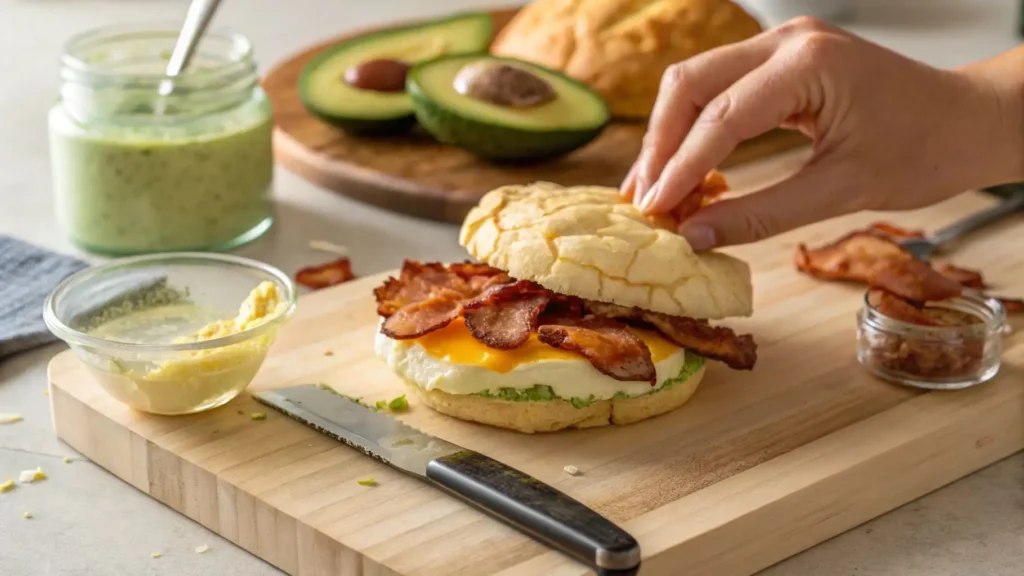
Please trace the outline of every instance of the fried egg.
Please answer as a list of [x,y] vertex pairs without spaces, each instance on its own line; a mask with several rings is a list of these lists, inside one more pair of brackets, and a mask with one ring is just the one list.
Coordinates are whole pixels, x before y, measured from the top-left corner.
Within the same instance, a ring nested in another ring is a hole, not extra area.
[[[653,391],[649,382],[617,380],[600,372],[580,355],[552,347],[540,341],[535,331],[525,344],[513,350],[497,350],[486,346],[474,338],[460,317],[445,327],[415,339],[397,340],[387,337],[378,330],[375,340],[375,353],[405,380],[428,390],[438,390],[452,394],[498,393],[503,388],[523,390],[539,386],[549,386],[555,395],[563,399],[580,398],[608,399],[618,394],[636,396]],[[630,331],[643,340],[651,352],[657,375],[657,387],[677,376],[686,362],[686,351],[655,332],[631,327]]]

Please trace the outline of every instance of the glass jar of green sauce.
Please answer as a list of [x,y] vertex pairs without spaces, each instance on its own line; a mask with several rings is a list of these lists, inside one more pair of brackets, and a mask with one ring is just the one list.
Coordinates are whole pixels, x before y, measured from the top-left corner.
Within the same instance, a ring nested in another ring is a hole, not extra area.
[[271,186],[273,178],[271,105],[261,88],[250,42],[239,34],[209,30],[197,49],[188,68],[174,80],[170,94],[161,95],[161,84],[168,82],[164,72],[178,32],[171,27],[115,26],[96,30],[74,37],[66,44],[60,62],[60,94],[49,115],[50,156],[57,220],[73,242],[88,251],[112,255],[188,250],[228,250],[260,237],[272,224]]

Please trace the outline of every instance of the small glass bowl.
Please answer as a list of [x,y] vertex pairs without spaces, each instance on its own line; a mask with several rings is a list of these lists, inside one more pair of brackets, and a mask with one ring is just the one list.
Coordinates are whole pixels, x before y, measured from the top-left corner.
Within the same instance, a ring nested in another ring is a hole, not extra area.
[[869,291],[864,298],[864,305],[858,315],[858,361],[878,377],[902,385],[925,389],[952,390],[965,388],[984,383],[993,378],[999,371],[1003,344],[1002,339],[1006,323],[1006,313],[1000,301],[978,294],[966,293],[959,297],[940,302],[927,303],[927,307],[958,311],[977,317],[980,323],[961,326],[926,326],[910,323],[884,315],[871,303]]
[[[228,403],[249,385],[262,364],[280,328],[294,313],[298,294],[290,277],[272,266],[242,257],[210,253],[165,253],[119,259],[78,272],[64,280],[50,294],[44,306],[44,319],[51,332],[67,343],[105,391],[118,400],[138,410],[161,415],[191,414]],[[280,298],[276,314],[243,330],[228,329],[206,340],[187,341],[189,336],[212,322],[236,318],[249,294],[264,282],[272,283]]]

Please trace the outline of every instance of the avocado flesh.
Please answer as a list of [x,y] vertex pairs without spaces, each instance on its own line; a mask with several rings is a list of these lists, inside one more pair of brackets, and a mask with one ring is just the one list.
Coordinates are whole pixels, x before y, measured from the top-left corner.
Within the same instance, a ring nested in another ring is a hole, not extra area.
[[467,13],[423,24],[392,29],[360,36],[341,43],[318,55],[305,66],[298,82],[300,97],[306,109],[321,119],[352,133],[369,135],[401,132],[409,129],[415,122],[411,99],[406,92],[385,93],[353,87],[344,81],[345,72],[350,68],[373,59],[394,59],[414,64],[447,55],[486,51],[492,36],[492,20],[488,13]]
[[[611,119],[608,109],[602,98],[588,87],[555,71],[519,60],[483,55],[458,55],[438,59],[415,66],[407,76],[407,92],[411,95],[418,122],[441,142],[457,146],[486,159],[497,161],[529,161],[555,158],[584,146],[598,136]],[[466,64],[486,60],[521,67],[548,82],[555,89],[556,97],[551,101],[531,107],[517,108],[501,106],[460,94],[454,87],[454,78]]]

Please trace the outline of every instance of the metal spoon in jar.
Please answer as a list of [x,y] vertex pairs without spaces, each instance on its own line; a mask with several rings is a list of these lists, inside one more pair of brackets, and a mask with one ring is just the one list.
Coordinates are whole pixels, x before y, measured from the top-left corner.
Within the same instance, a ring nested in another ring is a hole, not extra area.
[[187,11],[184,23],[168,62],[165,73],[168,78],[160,82],[156,111],[158,115],[163,114],[165,107],[165,97],[174,90],[174,80],[188,65],[203,35],[219,5],[220,0],[192,0]]
[[900,241],[901,246],[907,250],[917,259],[927,262],[941,246],[969,232],[1000,219],[1021,209],[1024,205],[1024,184],[1013,184],[991,188],[991,190],[1002,188],[1006,190],[1006,199],[992,207],[973,214],[937,231],[928,237],[924,238],[908,238]]

